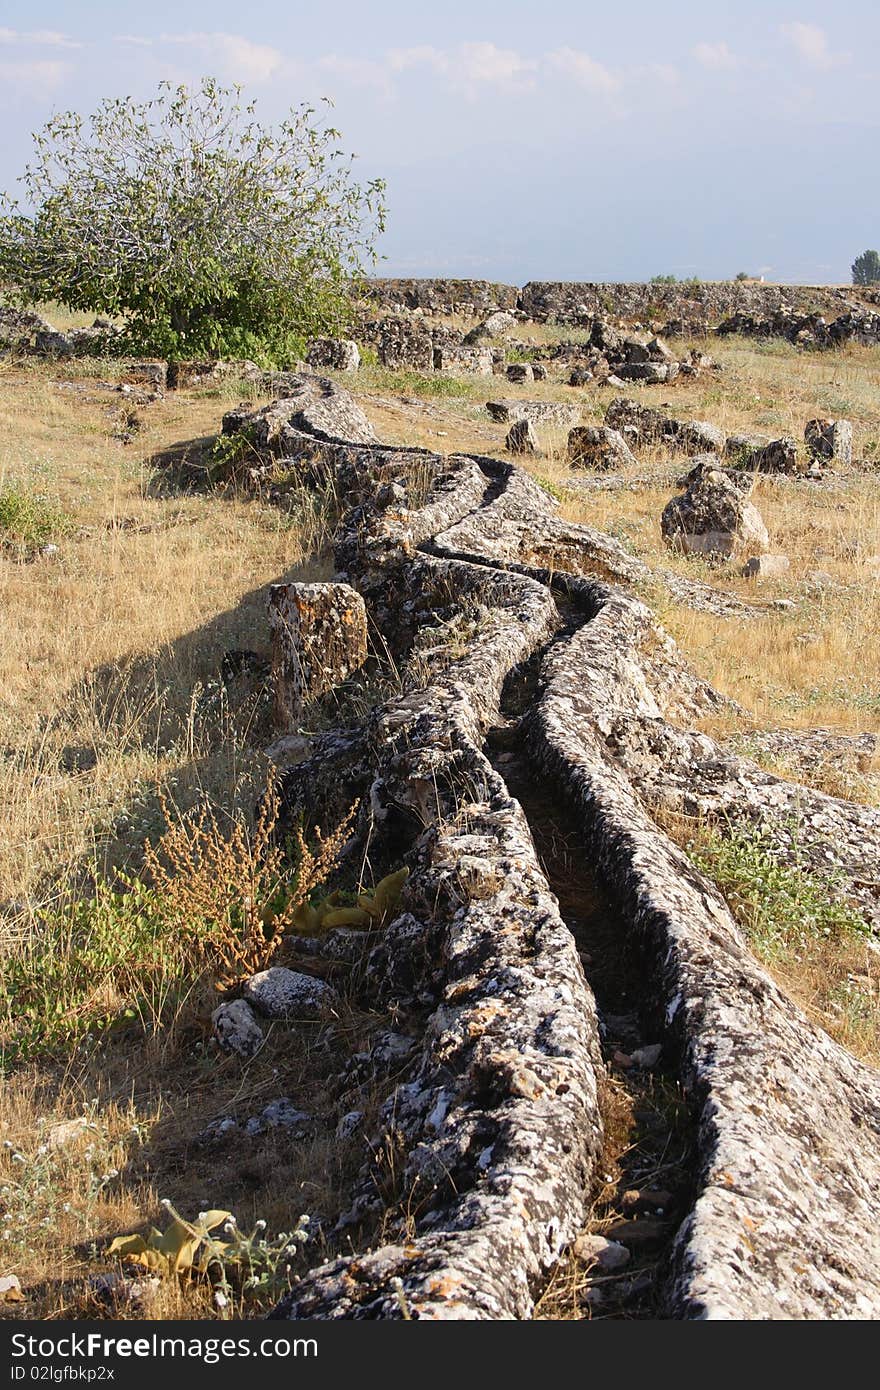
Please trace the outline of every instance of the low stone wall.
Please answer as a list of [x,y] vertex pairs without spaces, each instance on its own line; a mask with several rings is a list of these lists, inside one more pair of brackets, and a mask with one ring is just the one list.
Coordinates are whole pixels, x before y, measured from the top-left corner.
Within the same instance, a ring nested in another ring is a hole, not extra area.
[[530,319],[540,322],[551,320],[568,325],[582,324],[602,315],[664,324],[680,320],[685,331],[704,331],[735,312],[765,315],[786,307],[803,313],[816,312],[832,316],[840,315],[855,301],[856,293],[848,288],[773,285],[734,281],[690,284],[530,282],[520,291],[519,307]]
[[519,292],[518,287],[481,280],[459,279],[419,279],[378,278],[367,281],[368,297],[386,310],[409,309],[420,309],[429,314],[462,314],[474,317],[481,317],[497,309],[516,309]]

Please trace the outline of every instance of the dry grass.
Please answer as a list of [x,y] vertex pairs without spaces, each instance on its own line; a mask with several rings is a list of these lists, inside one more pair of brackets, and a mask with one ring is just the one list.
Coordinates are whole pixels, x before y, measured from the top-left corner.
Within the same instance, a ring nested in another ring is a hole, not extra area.
[[[64,890],[108,870],[140,867],[144,841],[162,829],[161,792],[181,810],[206,801],[227,811],[250,810],[265,781],[268,701],[260,675],[222,679],[221,656],[232,649],[268,653],[265,586],[284,577],[326,577],[321,518],[306,508],[288,517],[252,498],[176,492],[160,457],[197,449],[244,388],[196,390],[134,408],[105,385],[117,370],[109,363],[0,365],[0,486],[44,497],[68,519],[56,552],[24,561],[20,552],[0,550],[4,637],[0,661],[0,933],[19,934]],[[120,1031],[100,1053],[81,1045],[61,1061],[23,1066],[0,1089],[0,1132],[12,1147],[0,1151],[0,1272],[17,1272],[29,1294],[21,1313],[44,1317],[101,1315],[87,1288],[106,1240],[158,1218],[165,1196],[187,1216],[209,1204],[232,1208],[242,1226],[258,1217],[288,1230],[301,1210],[333,1220],[361,1152],[359,1139],[339,1144],[331,1126],[300,1146],[284,1140],[212,1150],[195,1141],[210,1121],[227,1112],[247,1116],[276,1096],[289,1095],[304,1109],[332,1115],[328,1083],[377,1022],[342,1004],[333,1049],[318,1051],[308,1026],[269,1042],[252,1063],[221,1057],[208,1047],[205,1020],[188,1022],[183,1045],[161,1070],[137,1034]],[[761,480],[756,497],[777,546],[793,558],[790,578],[761,588],[761,595],[794,598],[796,607],[748,622],[717,619],[673,606],[657,592],[660,616],[703,675],[742,703],[757,724],[872,729],[878,726],[877,583],[852,552],[880,553],[880,494],[871,475],[852,473],[834,491]],[[880,437],[880,352],[858,349],[810,357],[776,345],[733,340],[709,346],[727,371],[640,395],[684,418],[706,418],[730,430],[802,433],[804,420],[817,413],[843,414],[855,421],[857,454],[875,458]],[[569,388],[560,380],[517,387],[498,377],[419,391],[417,382],[367,368],[356,384],[381,438],[449,453],[463,448],[503,457],[506,428],[489,420],[484,401],[499,396],[580,401],[586,419],[600,420],[614,390]],[[877,967],[858,944],[825,943],[815,954],[774,961],[773,969],[821,1024],[860,1054],[876,1061]],[[611,531],[650,563],[676,566],[748,597],[756,592],[745,581],[668,556],[659,537],[659,513],[671,492],[665,485],[648,492],[565,494],[562,514]],[[195,1317],[216,1314],[208,1290],[168,1282],[147,1315]],[[562,431],[547,436],[549,453],[532,470],[560,486],[569,479]],[[541,1315],[564,1316],[563,1303],[585,1312],[576,1268],[573,1286],[545,1299]],[[53,1126],[81,1116],[86,1126],[60,1144],[50,1137]],[[521,336],[550,342],[568,331],[528,326]],[[831,587],[809,588],[804,576],[817,567],[831,575]],[[629,1131],[621,1120],[618,1151],[626,1153]],[[647,468],[670,463],[656,452],[643,461]]]

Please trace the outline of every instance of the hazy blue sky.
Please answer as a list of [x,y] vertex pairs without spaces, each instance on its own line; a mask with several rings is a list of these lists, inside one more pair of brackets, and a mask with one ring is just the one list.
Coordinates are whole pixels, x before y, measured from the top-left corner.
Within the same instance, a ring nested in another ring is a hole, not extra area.
[[642,279],[661,272],[723,279],[742,269],[782,281],[843,281],[857,251],[880,244],[880,186],[877,156],[880,119],[880,8],[870,1],[713,4],[684,0],[585,3],[572,0],[449,0],[428,10],[408,0],[309,0],[155,0],[126,12],[118,0],[0,0],[0,187],[10,187],[29,155],[29,134],[58,109],[90,111],[104,95],[148,96],[162,77],[185,81],[207,74],[243,83],[267,122],[304,98],[333,97],[346,148],[358,152],[363,176],[383,175],[388,181],[390,216],[382,273],[488,276],[521,283],[531,278]]

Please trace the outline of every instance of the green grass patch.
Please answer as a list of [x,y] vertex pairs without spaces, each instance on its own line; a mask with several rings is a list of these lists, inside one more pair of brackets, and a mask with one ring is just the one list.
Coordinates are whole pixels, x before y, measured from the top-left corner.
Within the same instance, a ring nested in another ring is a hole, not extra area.
[[867,924],[857,909],[834,895],[842,885],[842,875],[823,874],[821,878],[802,867],[781,861],[762,828],[735,828],[726,834],[714,829],[688,848],[693,862],[716,883],[755,949],[767,959],[796,955],[819,940],[847,938],[852,941],[869,934]]
[[32,552],[68,534],[72,528],[72,522],[59,505],[43,494],[33,493],[14,487],[2,487],[0,491],[0,545],[18,552]]
[[181,1004],[204,971],[204,959],[196,947],[198,922],[187,935],[165,909],[159,894],[138,882],[121,892],[99,879],[93,898],[68,903],[36,920],[27,934],[5,946],[0,991],[0,1073],[38,1056],[55,1053],[91,1034],[100,1034],[121,1023],[134,1022],[149,1032]]

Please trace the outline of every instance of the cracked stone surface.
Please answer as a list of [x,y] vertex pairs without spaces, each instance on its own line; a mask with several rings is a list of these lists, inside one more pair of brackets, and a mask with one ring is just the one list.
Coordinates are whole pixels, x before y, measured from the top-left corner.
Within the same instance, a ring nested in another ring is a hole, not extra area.
[[[514,466],[463,454],[448,459],[336,439],[322,443],[322,458],[354,491],[337,538],[336,562],[404,663],[403,689],[373,710],[363,729],[322,736],[311,757],[285,772],[293,802],[308,796],[318,811],[335,797],[347,750],[365,788],[374,853],[404,854],[411,870],[400,914],[377,934],[369,952],[368,987],[376,1002],[420,1000],[428,1021],[411,1049],[400,1044],[402,1074],[385,1101],[370,1150],[389,1137],[400,1147],[404,1189],[413,1195],[414,1228],[374,1250],[329,1261],[300,1279],[272,1316],[296,1318],[401,1318],[458,1319],[529,1318],[541,1280],[581,1231],[603,1139],[597,1096],[603,1072],[593,998],[571,936],[541,868],[525,814],[483,752],[509,672],[537,663],[536,686],[521,727],[535,775],[567,806],[571,825],[614,897],[623,930],[650,964],[651,1041],[676,1057],[697,1130],[693,1200],[678,1229],[667,1274],[666,1305],[671,1317],[733,1320],[875,1318],[880,1314],[880,1078],[811,1023],[755,961],[720,894],[649,816],[655,800],[761,820],[772,834],[786,820],[821,865],[829,847],[851,892],[858,892],[857,869],[878,879],[878,813],[787,782],[693,729],[725,701],[692,672],[632,586],[646,580],[672,586],[676,577],[649,570],[606,535],[559,520],[552,497]],[[350,1215],[354,1227],[378,1200],[369,1157]],[[416,496],[409,480],[416,465],[428,486]],[[680,591],[697,603],[701,587],[682,579]],[[347,952],[344,932],[325,949]]]

